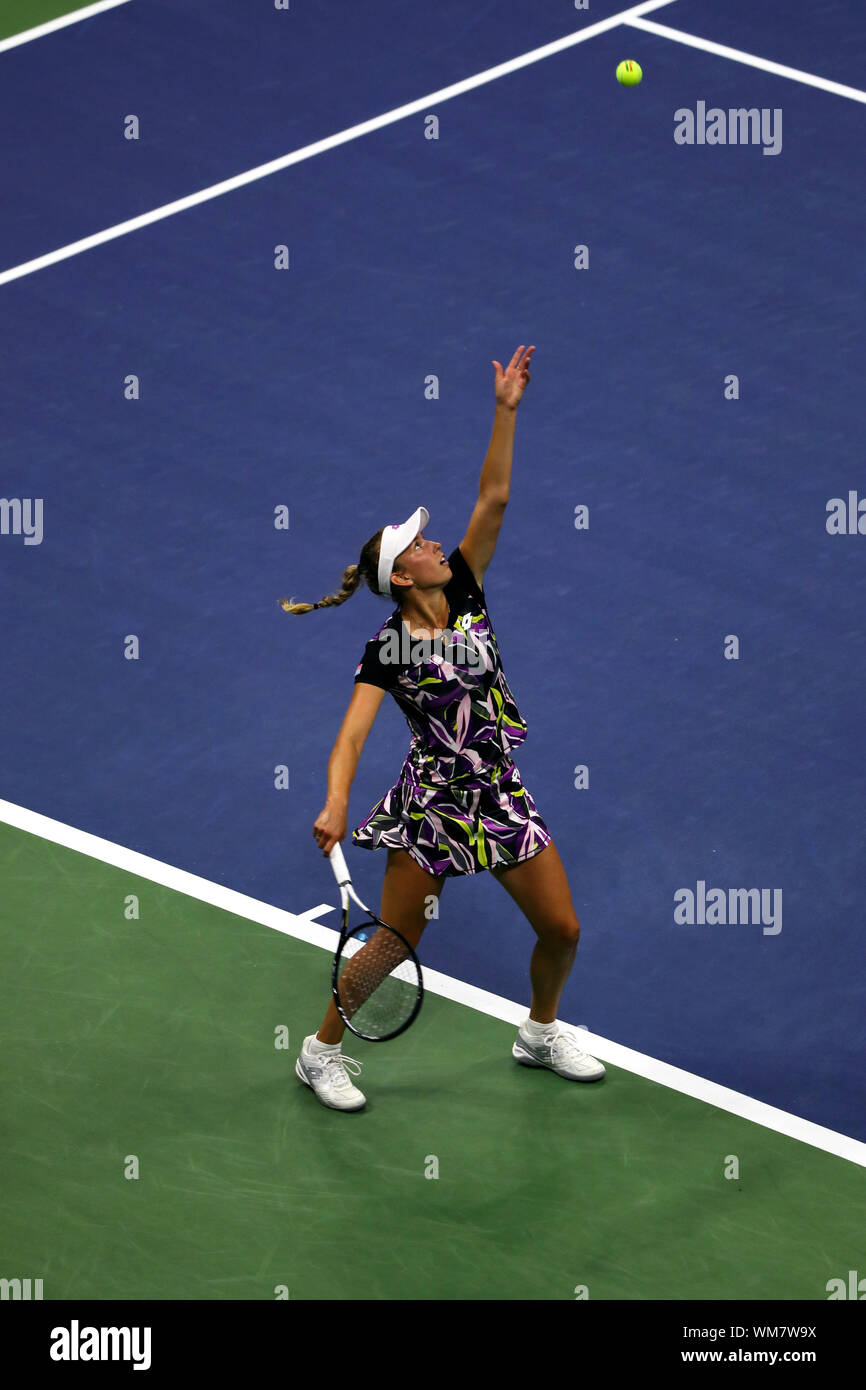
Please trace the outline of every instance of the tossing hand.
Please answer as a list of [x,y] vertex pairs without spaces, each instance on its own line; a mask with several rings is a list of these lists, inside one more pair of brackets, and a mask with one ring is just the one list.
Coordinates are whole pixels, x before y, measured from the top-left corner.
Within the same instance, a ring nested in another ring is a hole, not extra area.
[[504,371],[500,363],[493,359],[493,364],[496,369],[495,390],[497,405],[502,405],[515,410],[521,399],[524,390],[530,379],[529,366],[531,354],[535,351],[534,345],[524,349],[525,345],[521,345],[515,352],[508,366]]

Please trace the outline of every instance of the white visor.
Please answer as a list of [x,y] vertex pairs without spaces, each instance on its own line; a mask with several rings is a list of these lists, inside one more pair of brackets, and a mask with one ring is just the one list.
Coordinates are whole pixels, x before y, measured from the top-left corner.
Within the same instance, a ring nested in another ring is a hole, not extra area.
[[378,586],[380,594],[390,594],[390,578],[396,559],[410,544],[420,532],[426,528],[429,518],[426,508],[420,507],[403,523],[395,523],[384,528],[380,546],[380,553],[378,567]]

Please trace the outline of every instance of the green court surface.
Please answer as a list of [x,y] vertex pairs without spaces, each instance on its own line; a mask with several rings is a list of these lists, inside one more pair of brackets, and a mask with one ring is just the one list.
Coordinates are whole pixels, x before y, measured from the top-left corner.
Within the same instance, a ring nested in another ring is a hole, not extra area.
[[49,21],[90,7],[94,0],[88,0],[88,4],[76,4],[69,0],[8,0],[3,0],[0,4],[0,40],[39,26]]
[[[610,1065],[602,1083],[580,1084],[512,1061],[513,1027],[430,993],[410,1032],[389,1044],[364,1044],[347,1034],[343,1052],[362,1062],[366,1109],[344,1115],[324,1108],[293,1073],[303,1036],[316,1030],[328,999],[329,952],[1,823],[3,1104],[2,1189],[3,1278],[42,1278],[45,1299],[273,1300],[284,1285],[290,1299],[572,1300],[579,1285],[595,1300],[826,1300],[826,1281],[865,1267],[866,1169]],[[724,1178],[729,1155],[739,1158],[739,1179]],[[128,895],[139,898],[139,920],[126,917]],[[274,1046],[280,1029],[288,1029],[290,1047]],[[140,1176],[123,1175],[133,1155]]]

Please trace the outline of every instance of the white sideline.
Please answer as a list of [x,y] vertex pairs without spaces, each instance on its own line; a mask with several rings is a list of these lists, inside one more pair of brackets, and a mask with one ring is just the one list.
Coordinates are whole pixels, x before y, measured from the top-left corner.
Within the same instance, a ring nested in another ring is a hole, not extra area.
[[636,16],[622,19],[624,24],[691,47],[780,76],[862,103],[866,102],[866,92],[708,40]]

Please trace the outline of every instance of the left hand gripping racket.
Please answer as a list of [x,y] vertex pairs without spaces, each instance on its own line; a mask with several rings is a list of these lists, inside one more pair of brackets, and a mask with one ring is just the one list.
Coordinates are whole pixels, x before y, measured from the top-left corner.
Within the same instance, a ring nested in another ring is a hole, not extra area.
[[[420,964],[413,949],[399,932],[382,921],[366,907],[355,892],[339,841],[328,854],[340,890],[342,910],[341,934],[333,966],[332,987],[337,1010],[349,1029],[360,1038],[370,1041],[387,1041],[402,1034],[416,1018],[423,1000],[423,981]],[[366,920],[349,930],[349,897],[366,913]]]

